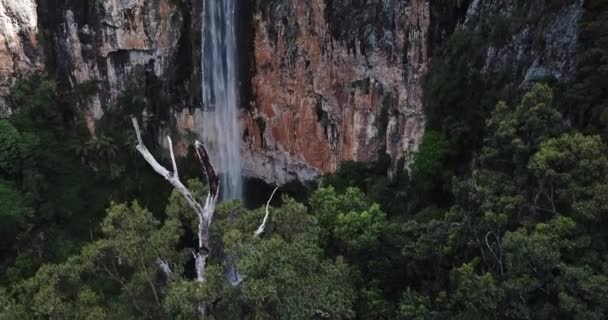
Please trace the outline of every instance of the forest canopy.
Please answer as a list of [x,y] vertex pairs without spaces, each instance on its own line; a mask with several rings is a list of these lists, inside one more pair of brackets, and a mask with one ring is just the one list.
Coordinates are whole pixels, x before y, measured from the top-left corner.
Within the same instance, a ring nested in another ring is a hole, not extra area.
[[[159,207],[153,202],[137,200],[137,192],[120,190],[132,199],[122,200],[100,184],[77,184],[87,175],[114,187],[118,181],[97,162],[85,161],[82,152],[59,142],[72,135],[51,110],[54,94],[52,81],[36,79],[14,90],[35,90],[39,101],[27,101],[11,118],[0,121],[2,184],[3,269],[0,319],[196,319],[199,306],[204,303],[209,316],[218,319],[268,318],[291,319],[396,319],[553,319],[557,318],[600,319],[607,313],[608,284],[605,224],[608,207],[608,149],[602,137],[565,126],[549,85],[539,84],[530,89],[515,106],[500,101],[485,121],[483,142],[468,174],[453,175],[446,164],[451,146],[438,131],[428,130],[410,175],[391,180],[375,176],[373,168],[353,164],[322,180],[320,186],[301,204],[285,194],[269,207],[269,221],[262,235],[253,235],[265,214],[265,208],[249,209],[237,201],[220,204],[210,232],[210,254],[204,283],[195,281],[192,268],[197,216],[176,190]],[[189,180],[188,186],[198,200],[209,190],[201,170],[198,179]],[[125,162],[145,162],[134,154],[129,161],[107,152],[96,152],[103,157],[115,157]],[[434,200],[436,190],[451,196],[440,203]],[[231,272],[237,275],[238,283],[229,282]],[[162,179],[148,171],[149,179]]]
[[[188,148],[189,155],[175,163],[159,145],[151,125],[138,135],[129,116],[142,112],[145,102],[137,88],[126,91],[118,106],[98,121],[94,135],[87,129],[74,106],[66,105],[65,94],[50,76],[38,73],[14,83],[9,98],[13,113],[0,121],[0,320],[27,319],[201,319],[307,319],[606,319],[608,315],[608,90],[608,2],[600,0],[587,1],[580,32],[581,46],[575,75],[569,82],[539,81],[526,87],[505,88],[505,78],[489,78],[474,67],[471,46],[484,39],[460,29],[447,39],[446,47],[436,53],[425,84],[426,132],[409,168],[388,176],[386,160],[373,163],[346,162],[335,173],[321,178],[303,193],[283,188],[272,200],[269,192],[253,206],[235,200],[219,203],[206,233],[201,233],[201,214],[193,209],[192,198],[207,208],[206,195],[214,195],[214,180],[196,144]],[[162,167],[176,169],[164,178],[179,178],[192,196],[191,200],[157,174],[140,154],[144,142]],[[363,7],[354,10],[372,27],[377,23]],[[487,35],[500,44],[506,26]],[[361,31],[354,29],[339,36],[349,40]],[[344,1],[336,1],[333,14],[341,14]],[[92,89],[85,88],[78,93],[84,100]],[[282,9],[280,1],[268,2]],[[266,12],[283,16],[285,11]],[[350,24],[341,18],[337,24]]]

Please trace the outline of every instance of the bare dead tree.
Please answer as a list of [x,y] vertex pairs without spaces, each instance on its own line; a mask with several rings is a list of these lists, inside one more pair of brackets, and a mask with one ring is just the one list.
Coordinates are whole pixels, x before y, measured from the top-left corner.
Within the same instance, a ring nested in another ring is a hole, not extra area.
[[[209,187],[204,204],[199,203],[189,189],[180,180],[171,137],[167,136],[169,146],[173,172],[169,171],[157,161],[144,144],[138,122],[135,117],[131,117],[132,123],[135,130],[138,142],[136,149],[154,170],[157,173],[168,181],[182,196],[198,218],[198,249],[193,254],[198,282],[205,282],[205,270],[208,258],[211,251],[209,247],[210,229],[212,222],[219,195],[220,184],[220,180],[212,164],[207,150],[204,144],[198,141],[195,142],[195,147],[198,158],[204,169]],[[270,213],[269,210],[270,204],[279,187],[275,188],[268,201],[266,207],[266,214],[261,224],[253,235],[260,236],[265,230]],[[172,275],[172,271],[168,263],[158,257],[157,262],[162,273],[168,278]],[[198,309],[201,319],[206,318],[206,307],[203,305],[199,305]]]
[[157,173],[166,179],[184,198],[188,204],[198,217],[199,222],[198,227],[198,252],[195,253],[197,277],[197,281],[204,282],[204,276],[205,265],[209,252],[209,229],[213,220],[213,216],[218,199],[220,185],[220,181],[211,162],[206,149],[204,145],[196,140],[196,149],[198,157],[204,168],[208,179],[209,189],[204,205],[201,205],[195,198],[192,193],[180,180],[179,176],[171,138],[167,137],[169,145],[173,168],[173,172],[170,172],[159,163],[149,151],[145,145],[141,136],[141,132],[136,118],[132,117],[132,122],[137,135],[138,143],[136,148],[143,157]]
[[[205,282],[205,269],[208,257],[210,253],[209,244],[209,232],[218,199],[220,184],[220,180],[211,162],[207,151],[204,145],[197,140],[195,145],[198,158],[204,169],[208,179],[209,189],[203,206],[195,198],[192,193],[180,180],[173,148],[173,144],[171,138],[167,137],[169,145],[172,164],[173,168],[173,172],[169,171],[159,163],[149,151],[145,145],[142,138],[140,129],[136,117],[131,117],[133,125],[136,132],[138,143],[136,149],[154,170],[156,172],[163,177],[181,194],[198,218],[198,246],[197,251],[193,254],[195,261],[195,265],[198,282]],[[167,263],[159,259],[159,267],[167,276],[172,273]],[[199,309],[202,318],[205,318],[205,307],[201,305]]]

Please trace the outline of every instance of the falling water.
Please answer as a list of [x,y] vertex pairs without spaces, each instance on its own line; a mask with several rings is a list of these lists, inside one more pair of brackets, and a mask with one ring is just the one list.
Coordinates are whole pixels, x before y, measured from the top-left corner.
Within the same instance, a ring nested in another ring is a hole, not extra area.
[[237,59],[236,18],[236,0],[204,0],[202,32],[203,39],[202,70],[202,91],[203,107],[205,111],[202,127],[203,138],[209,149],[213,162],[222,176],[221,192],[224,200],[235,199],[240,199],[242,193],[238,108]]

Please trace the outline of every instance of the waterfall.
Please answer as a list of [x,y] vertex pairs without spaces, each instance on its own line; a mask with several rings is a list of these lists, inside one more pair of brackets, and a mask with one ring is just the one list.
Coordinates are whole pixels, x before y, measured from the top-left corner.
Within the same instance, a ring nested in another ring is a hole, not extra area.
[[238,81],[238,64],[236,31],[237,15],[236,0],[204,0],[202,31],[202,97],[204,114],[201,128],[203,140],[210,151],[211,158],[218,171],[222,176],[221,192],[223,200],[241,199],[242,193],[241,163],[240,154],[240,138],[238,96],[239,98]]

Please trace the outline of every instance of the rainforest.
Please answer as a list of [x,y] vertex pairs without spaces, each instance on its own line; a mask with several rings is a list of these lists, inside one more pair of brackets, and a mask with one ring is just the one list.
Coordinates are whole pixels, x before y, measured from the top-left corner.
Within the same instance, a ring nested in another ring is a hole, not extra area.
[[346,319],[461,320],[554,319],[597,320],[608,319],[608,0],[0,0],[0,320],[229,319]]

